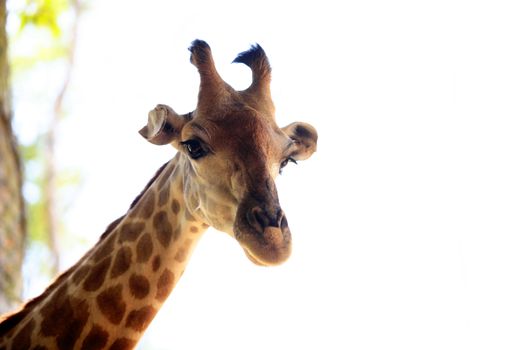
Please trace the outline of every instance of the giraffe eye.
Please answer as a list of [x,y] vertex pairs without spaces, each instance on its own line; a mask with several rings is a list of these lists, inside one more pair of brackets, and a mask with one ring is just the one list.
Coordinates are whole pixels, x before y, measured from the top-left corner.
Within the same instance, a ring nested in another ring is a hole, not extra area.
[[202,145],[201,142],[195,139],[189,139],[191,140],[181,142],[181,143],[184,147],[188,153],[189,156],[193,159],[198,159],[206,155],[208,153],[207,152]]
[[292,157],[288,157],[283,161],[281,162],[280,167],[279,173],[281,174],[282,173],[282,169],[290,162],[297,164],[297,161],[293,158]]

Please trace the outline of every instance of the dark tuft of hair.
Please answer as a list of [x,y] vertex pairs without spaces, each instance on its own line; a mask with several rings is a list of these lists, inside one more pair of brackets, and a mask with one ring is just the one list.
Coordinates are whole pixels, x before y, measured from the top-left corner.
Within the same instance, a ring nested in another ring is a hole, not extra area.
[[204,40],[196,39],[191,43],[191,44],[189,48],[187,49],[192,52],[194,51],[192,50],[199,49],[210,49],[210,46]]
[[188,49],[191,52],[190,61],[192,64],[203,63],[203,59],[204,60],[208,57],[211,50],[210,46],[204,41],[202,40],[197,39],[193,41]]
[[252,67],[254,63],[260,63],[264,61],[268,64],[265,52],[259,44],[254,44],[256,45],[252,45],[250,49],[239,54],[233,61],[233,63],[243,63],[250,67]]

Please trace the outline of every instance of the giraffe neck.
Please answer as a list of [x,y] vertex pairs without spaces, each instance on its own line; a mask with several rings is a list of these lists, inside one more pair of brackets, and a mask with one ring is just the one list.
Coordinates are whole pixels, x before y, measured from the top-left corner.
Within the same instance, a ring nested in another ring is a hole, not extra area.
[[0,349],[36,348],[41,345],[43,349],[101,349],[105,348],[118,349],[132,348],[139,339],[176,284],[183,272],[194,247],[204,231],[208,226],[193,216],[185,204],[183,192],[184,182],[183,174],[186,166],[182,157],[178,155],[160,170],[140,196],[135,201],[127,214],[110,225],[97,244],[74,266],[56,280],[43,294],[27,304],[23,310],[0,323]]

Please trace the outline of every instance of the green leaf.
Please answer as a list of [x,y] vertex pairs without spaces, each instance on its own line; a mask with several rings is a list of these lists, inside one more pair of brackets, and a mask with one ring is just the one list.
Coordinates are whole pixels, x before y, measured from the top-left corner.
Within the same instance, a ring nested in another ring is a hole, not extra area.
[[35,25],[33,26],[44,28],[50,31],[55,37],[59,37],[62,33],[59,24],[59,18],[69,7],[70,3],[66,0],[27,0],[24,10],[19,14],[20,20],[20,31],[24,30],[29,25]]
[[38,157],[40,152],[40,148],[37,142],[33,142],[33,143],[26,145],[19,145],[19,150],[21,154],[24,161],[25,162],[29,161],[34,160]]

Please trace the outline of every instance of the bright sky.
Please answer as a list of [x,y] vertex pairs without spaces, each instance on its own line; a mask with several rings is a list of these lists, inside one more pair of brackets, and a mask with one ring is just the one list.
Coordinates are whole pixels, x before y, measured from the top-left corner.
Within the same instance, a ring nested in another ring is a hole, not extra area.
[[[174,149],[150,145],[136,133],[147,120],[147,112],[158,103],[165,103],[183,113],[195,108],[199,76],[189,62],[188,44],[197,37],[211,44],[218,68],[225,80],[240,90],[249,84],[250,74],[246,67],[229,64],[237,54],[256,42],[263,46],[273,66],[273,94],[281,126],[300,119],[316,126],[320,136],[318,153],[308,161],[286,168],[277,185],[294,237],[294,254],[288,263],[275,269],[252,266],[234,240],[211,229],[204,237],[178,286],[153,322],[139,348],[164,349],[404,349],[523,349],[525,345],[525,156],[525,9],[520,1],[288,1],[159,1],[93,1],[82,20],[73,89],[67,100],[70,116],[62,129],[59,157],[61,164],[81,169],[86,180],[67,217],[76,234],[94,244],[108,223],[122,214],[161,164],[174,155]],[[80,257],[81,251],[67,255],[71,264]]]

